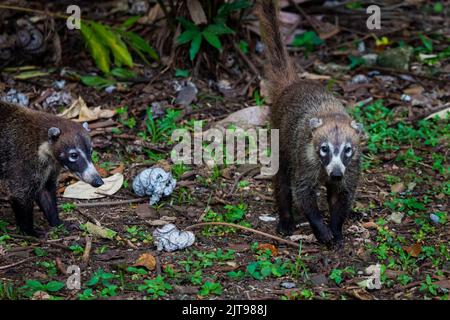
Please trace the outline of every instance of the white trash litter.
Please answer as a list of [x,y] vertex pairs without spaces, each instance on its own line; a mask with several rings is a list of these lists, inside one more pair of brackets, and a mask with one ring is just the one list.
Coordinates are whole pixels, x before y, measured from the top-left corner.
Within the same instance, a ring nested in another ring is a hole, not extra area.
[[159,168],[149,168],[151,169],[146,169],[140,172],[135,178],[132,186],[134,191],[137,195],[142,197],[146,196],[150,196],[150,206],[158,202],[162,196],[167,196],[172,193],[174,189],[176,184],[176,180],[172,177],[171,173],[166,173],[163,169]]
[[154,244],[157,246],[157,250],[160,251],[164,250],[169,252],[183,249],[192,245],[195,241],[195,236],[193,232],[189,231],[180,231],[175,225],[171,224],[167,224],[162,227],[156,229],[153,233]]

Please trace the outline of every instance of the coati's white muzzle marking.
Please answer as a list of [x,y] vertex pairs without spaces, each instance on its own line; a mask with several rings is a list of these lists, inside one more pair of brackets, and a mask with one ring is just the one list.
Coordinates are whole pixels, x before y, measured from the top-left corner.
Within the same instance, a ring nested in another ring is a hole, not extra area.
[[340,172],[343,176],[347,167],[343,164],[341,155],[346,145],[347,144],[343,143],[339,146],[339,152],[335,153],[335,147],[330,143],[328,143],[328,145],[330,152],[332,158],[331,159],[329,163],[325,168],[328,175],[329,176],[334,172]]
[[80,179],[87,183],[91,183],[95,180],[99,178],[99,174],[96,169],[92,162],[89,160],[83,150],[82,150],[78,148],[76,150],[85,163],[85,170],[79,174]]

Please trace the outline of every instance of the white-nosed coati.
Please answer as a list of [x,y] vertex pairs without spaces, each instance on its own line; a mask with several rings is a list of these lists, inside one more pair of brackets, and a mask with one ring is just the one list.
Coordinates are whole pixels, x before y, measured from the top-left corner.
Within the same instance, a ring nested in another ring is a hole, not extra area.
[[[272,100],[271,115],[271,125],[273,129],[279,129],[280,142],[279,151],[280,155],[279,170],[274,179],[274,190],[279,213],[278,233],[291,234],[295,226],[292,211],[302,212],[308,220],[317,239],[323,243],[341,245],[343,240],[342,229],[343,224],[350,211],[359,176],[360,152],[359,143],[363,133],[361,125],[352,120],[341,103],[320,85],[312,82],[300,80],[284,46],[279,29],[277,6],[273,0],[258,0],[258,15],[260,19],[261,34],[267,58],[265,72]],[[330,217],[330,225],[325,224],[317,204],[317,192],[320,185],[326,186]]]
[[0,186],[8,191],[18,227],[23,232],[30,235],[37,236],[33,224],[33,211],[34,201],[36,201],[51,226],[55,226],[61,224],[58,213],[56,195],[57,181],[61,166],[73,172],[79,178],[95,187],[101,186],[103,181],[91,161],[92,146],[88,131],[81,124],[49,114],[43,112],[33,111],[26,108],[0,101]]

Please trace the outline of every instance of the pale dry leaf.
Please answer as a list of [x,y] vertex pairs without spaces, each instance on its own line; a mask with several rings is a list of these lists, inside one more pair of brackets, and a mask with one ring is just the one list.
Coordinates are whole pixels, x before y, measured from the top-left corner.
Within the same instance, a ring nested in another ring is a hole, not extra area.
[[87,122],[96,120],[102,118],[112,118],[115,114],[115,110],[104,110],[99,107],[93,108],[88,108],[85,102],[82,97],[78,97],[71,105],[68,109],[64,110],[60,115],[60,116],[68,119],[72,119],[78,122]]
[[84,226],[87,232],[88,232],[94,236],[98,237],[112,240],[116,235],[117,233],[114,231],[110,229],[104,227],[98,226],[90,222],[87,222]]
[[93,188],[90,184],[80,181],[67,187],[64,192],[63,197],[67,198],[82,199],[96,199],[103,198],[108,195],[112,195],[119,191],[123,184],[124,177],[121,173],[117,173],[109,177],[103,179],[104,184],[98,188]]

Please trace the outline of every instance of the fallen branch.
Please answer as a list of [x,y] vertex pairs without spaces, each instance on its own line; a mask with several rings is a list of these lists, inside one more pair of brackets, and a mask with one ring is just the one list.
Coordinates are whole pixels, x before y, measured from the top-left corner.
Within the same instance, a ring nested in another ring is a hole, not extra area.
[[84,251],[82,258],[82,261],[87,264],[89,260],[90,256],[90,253],[92,245],[92,237],[88,235],[86,237],[86,243]]
[[[214,225],[219,225],[231,227],[240,229],[248,231],[277,241],[283,243],[287,244],[296,248],[300,248],[300,244],[289,240],[284,239],[280,237],[269,234],[258,230],[239,225],[231,223],[221,222],[205,222],[189,226],[184,230],[188,230],[203,226]],[[317,251],[315,249],[311,251],[306,251],[302,249],[302,252],[313,252]]]

